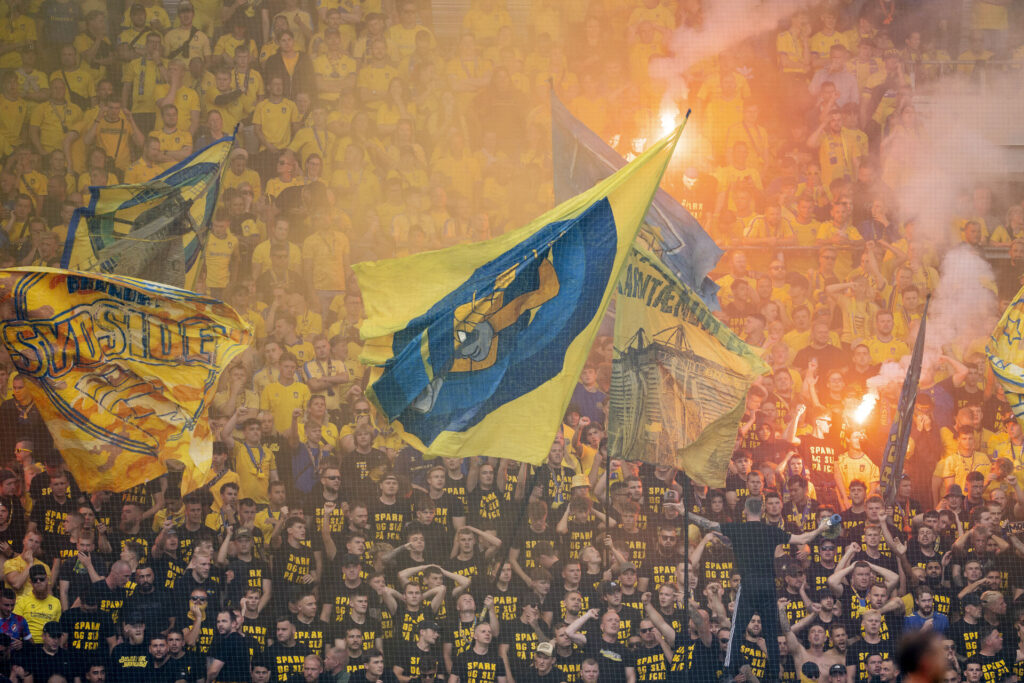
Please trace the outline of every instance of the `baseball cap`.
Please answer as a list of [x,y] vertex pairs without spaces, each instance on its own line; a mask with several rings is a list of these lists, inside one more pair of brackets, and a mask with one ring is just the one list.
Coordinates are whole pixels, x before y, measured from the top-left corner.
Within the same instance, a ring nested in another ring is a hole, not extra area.
[[342,558],[341,565],[343,567],[357,565],[361,565],[361,560],[359,556],[352,553],[348,553]]
[[974,592],[975,593],[969,593],[962,598],[960,600],[961,605],[968,606],[981,606],[981,598],[978,593]]
[[571,484],[571,488],[590,487],[590,482],[586,475],[577,474],[572,477]]
[[602,581],[598,587],[598,593],[601,595],[606,595],[621,591],[621,587],[620,584],[614,581]]
[[400,481],[398,477],[394,472],[389,472],[384,474],[381,480],[382,482],[391,479],[396,481]]
[[43,633],[52,637],[59,637],[64,634],[64,630],[58,621],[48,621],[43,628]]
[[541,642],[536,646],[535,654],[547,657],[554,657],[554,648],[551,642]]
[[252,534],[250,530],[246,528],[241,528],[234,532],[234,536],[235,540],[237,540],[246,537],[251,538]]
[[829,671],[829,675],[846,674],[846,669],[844,665],[840,664],[835,664],[830,667]]
[[130,625],[140,625],[145,623],[145,620],[141,611],[137,610],[129,610],[131,611],[124,612],[122,618],[122,623]]
[[29,578],[30,580],[47,577],[47,572],[45,567],[41,565],[33,565],[29,571]]
[[964,497],[962,489],[958,484],[953,484],[947,493],[944,497],[958,497],[962,498]]
[[440,631],[438,624],[432,620],[425,620],[420,622],[418,626],[418,631],[429,630]]

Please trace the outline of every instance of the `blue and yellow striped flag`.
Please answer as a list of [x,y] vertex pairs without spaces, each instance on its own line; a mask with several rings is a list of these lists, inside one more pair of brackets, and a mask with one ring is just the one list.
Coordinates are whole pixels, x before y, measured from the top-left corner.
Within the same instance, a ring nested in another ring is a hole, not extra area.
[[409,443],[430,455],[464,457],[482,454],[538,464],[546,457],[610,299],[618,276],[681,132],[681,128],[613,175],[521,228],[488,241],[355,266],[367,314],[360,331],[367,343],[361,360],[376,366],[368,393]]
[[163,475],[169,461],[177,461],[184,470],[182,493],[201,484],[211,461],[213,436],[205,413],[223,368],[247,348],[252,335],[250,326],[227,304],[200,295],[155,283],[130,278],[29,267],[0,270],[0,299],[6,318],[0,322],[0,337],[19,374],[30,380],[25,384],[71,472],[85,491],[121,491]]
[[70,223],[61,264],[66,269],[139,278],[187,289],[194,289],[201,268],[203,248],[218,196],[222,169],[234,142],[234,135],[223,138],[202,149],[145,183],[91,187],[89,205],[76,210]]

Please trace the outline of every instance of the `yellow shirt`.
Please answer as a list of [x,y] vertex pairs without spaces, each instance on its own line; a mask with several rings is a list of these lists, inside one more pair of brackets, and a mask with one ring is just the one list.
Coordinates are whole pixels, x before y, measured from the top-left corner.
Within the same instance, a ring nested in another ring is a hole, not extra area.
[[180,151],[186,147],[191,147],[193,143],[192,137],[190,133],[176,129],[168,133],[162,129],[151,131],[150,136],[157,138],[160,142],[160,147],[161,151],[168,153]]
[[312,311],[308,311],[301,315],[296,315],[296,331],[298,335],[304,338],[312,338],[321,333],[323,329],[322,316]]
[[57,76],[64,76],[70,91],[82,97],[89,98],[95,96],[96,80],[95,73],[82,64],[76,69],[69,71],[55,71],[51,73],[50,78]]
[[193,31],[180,26],[168,31],[164,36],[164,52],[168,55],[178,50],[188,42],[188,46],[180,51],[177,56],[187,61],[196,57],[202,57],[207,62],[212,53],[211,43],[209,37],[197,27],[195,33],[189,41],[189,36]]
[[[180,86],[176,92],[173,104],[177,107],[178,117],[177,130],[188,133],[191,129],[191,113],[200,111],[202,106],[199,95],[195,89],[185,86]],[[157,85],[156,92],[157,100],[164,98],[169,92],[170,86],[166,84]],[[157,129],[163,129],[162,113],[158,113]],[[228,128],[225,121],[225,130],[231,130],[234,128]]]
[[[35,20],[25,14],[21,14],[13,20],[9,15],[0,20],[0,43],[11,44],[38,40],[37,35],[37,26]],[[20,50],[14,50],[0,56],[0,69],[4,70],[20,68],[22,62]]]
[[158,98],[156,86],[165,84],[160,74],[160,68],[164,65],[162,60],[156,61],[142,57],[133,60],[126,65],[123,70],[122,82],[129,84],[132,102],[131,113],[156,113],[158,109],[156,103]]
[[[148,32],[151,23],[155,21],[160,26],[162,31],[169,29],[171,25],[170,17],[159,1],[154,3],[150,6],[146,6],[146,17],[145,21],[146,25],[146,29]],[[132,3],[125,3],[129,5],[126,9],[123,16],[121,26],[131,26],[130,13]]]
[[[321,445],[324,445],[331,449],[335,448],[340,437],[338,428],[333,423],[327,422],[321,425]],[[297,428],[300,443],[306,443],[306,432],[304,423],[300,423]]]
[[[270,269],[270,241],[267,240],[260,243],[254,248],[252,258],[252,265],[254,270],[260,270],[262,272]],[[302,266],[302,253],[298,246],[289,242],[289,269],[297,272],[301,272]],[[256,268],[259,264],[260,268]]]
[[303,259],[311,264],[313,287],[319,291],[345,291],[345,275],[349,260],[350,246],[348,237],[340,231],[333,230],[328,232],[317,231],[304,240],[302,248]]
[[[367,65],[358,71],[356,84],[358,88],[369,90],[378,97],[382,97],[387,93],[391,80],[398,75],[397,69],[389,64],[382,65]],[[381,105],[380,101],[367,102],[364,106],[374,110]]]
[[841,45],[848,48],[846,36],[838,31],[834,31],[830,36],[820,31],[811,36],[810,41],[810,47],[811,53],[819,57],[825,58],[829,57],[831,47],[835,45]]
[[842,128],[839,134],[826,133],[822,135],[819,148],[819,160],[822,172],[822,182],[827,188],[833,180],[846,176],[852,179],[856,177],[855,165],[863,155],[863,150],[855,131],[847,128]]
[[871,356],[872,362],[876,364],[882,363],[888,361],[897,361],[904,356],[910,353],[909,346],[904,342],[895,338],[888,342],[881,341],[875,337],[867,338],[863,343],[868,347]]
[[269,503],[268,493],[270,481],[270,472],[277,469],[276,457],[273,452],[265,447],[248,447],[242,442],[236,441],[234,449],[234,469],[238,476],[239,492],[239,499],[246,498],[252,498],[258,505]]
[[301,128],[297,131],[288,147],[298,155],[303,166],[311,154],[318,154],[323,161],[325,167],[329,167],[333,161],[333,154],[337,138],[335,134],[326,130],[317,131],[311,126]]
[[436,41],[431,31],[421,24],[417,24],[410,28],[406,28],[398,23],[387,28],[386,39],[389,47],[391,59],[396,62],[406,58],[413,54],[415,47],[416,36],[420,31],[424,31],[430,35],[430,48],[436,47]]
[[218,237],[211,231],[208,236],[205,251],[206,277],[206,284],[208,288],[223,288],[228,286],[230,279],[230,263],[238,245],[238,238],[229,232],[223,239]]
[[14,614],[21,616],[26,620],[34,642],[41,644],[43,640],[43,626],[50,621],[59,621],[62,612],[60,600],[51,594],[41,600],[36,598],[30,589],[29,594],[23,595],[17,599],[13,610]]
[[959,485],[962,489],[966,489],[966,477],[970,472],[979,471],[987,477],[990,469],[990,462],[988,456],[980,452],[975,452],[971,458],[964,458],[959,453],[955,453],[941,460],[937,467],[937,473],[940,478],[944,479],[952,477],[955,484]]
[[236,175],[229,165],[225,170],[222,176],[222,188],[227,189],[237,187],[244,183],[248,183],[257,197],[262,193],[262,187],[259,175],[254,169],[246,168],[240,175]]
[[[356,61],[349,56],[344,54],[335,57],[325,53],[316,57],[313,61],[313,68],[316,75],[334,86],[343,86],[346,81],[356,73],[358,66]],[[336,101],[340,98],[340,93],[323,90],[320,94],[321,99],[332,102]]]
[[295,380],[290,384],[286,386],[277,381],[270,383],[263,389],[260,399],[260,409],[269,411],[274,415],[274,430],[285,435],[290,429],[293,411],[297,409],[305,409],[311,394],[309,388],[302,382]]
[[805,49],[804,43],[796,38],[789,30],[778,35],[776,41],[776,48],[777,52],[780,56],[785,55],[800,62],[799,66],[789,65],[782,66],[783,73],[807,74],[809,70],[807,62],[809,46]]
[[266,196],[269,198],[274,199],[286,189],[293,187],[299,187],[305,184],[301,178],[296,177],[289,181],[284,181],[278,178],[271,178],[267,183],[265,190]]
[[162,164],[152,164],[141,158],[138,161],[131,165],[125,173],[124,180],[125,184],[133,184],[145,182],[164,172],[167,167]]
[[27,103],[20,98],[12,101],[0,94],[0,155],[5,156],[9,155],[14,148],[24,143],[25,139],[23,134],[24,124],[28,111]]
[[[28,565],[22,557],[19,555],[5,561],[3,565],[3,572],[4,576],[11,573],[19,573],[25,571]],[[32,594],[31,586],[31,582],[26,580],[20,591],[17,592],[18,597],[28,596]],[[33,559],[33,566],[38,565],[43,566],[46,570],[47,576],[51,576],[49,567],[38,559]]]
[[299,340],[298,343],[291,345],[284,345],[284,349],[293,355],[298,359],[300,367],[304,363],[315,358],[315,352],[312,343]]
[[299,122],[300,118],[298,109],[294,102],[286,98],[282,98],[281,102],[275,103],[268,99],[263,100],[256,105],[253,117],[253,123],[260,126],[266,139],[280,149],[287,148],[292,138],[291,125]]
[[[244,98],[240,97],[227,104],[218,104],[214,101],[219,95],[228,93],[222,93],[214,87],[206,90],[201,97],[202,107],[202,111],[207,113],[215,108],[221,114],[225,131],[231,131],[247,115],[244,106]],[[181,116],[179,112],[179,121],[181,120]]]
[[509,13],[503,9],[496,8],[490,12],[486,12],[477,7],[473,7],[463,16],[462,29],[474,35],[478,42],[485,43],[495,39],[499,30],[503,26],[511,26],[512,24]]
[[834,469],[840,479],[843,492],[848,492],[850,482],[857,480],[864,482],[870,489],[874,483],[879,481],[879,469],[866,455],[858,458],[852,458],[845,452],[835,460]]
[[75,105],[67,102],[61,105],[51,102],[42,102],[34,110],[30,118],[30,125],[39,128],[40,142],[43,148],[47,153],[63,148],[63,142],[66,135],[77,123],[82,114],[81,109]]

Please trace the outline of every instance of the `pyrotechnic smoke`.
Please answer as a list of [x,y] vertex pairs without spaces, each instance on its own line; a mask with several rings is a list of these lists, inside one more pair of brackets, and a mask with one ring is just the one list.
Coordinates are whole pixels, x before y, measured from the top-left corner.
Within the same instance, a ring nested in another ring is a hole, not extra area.
[[810,4],[810,0],[717,0],[704,3],[704,20],[702,26],[697,30],[682,25],[674,31],[668,42],[669,58],[651,60],[651,76],[669,84],[670,90],[677,94],[680,88],[685,88],[681,76],[683,72],[703,59],[728,52],[728,48],[763,32],[776,30],[781,20]]
[[999,313],[997,296],[993,290],[994,276],[991,267],[973,248],[963,244],[947,252],[941,264],[939,285],[934,293],[930,309],[926,338],[926,350],[929,355],[942,353],[943,347],[954,346],[963,350],[969,341],[988,334],[998,321]]

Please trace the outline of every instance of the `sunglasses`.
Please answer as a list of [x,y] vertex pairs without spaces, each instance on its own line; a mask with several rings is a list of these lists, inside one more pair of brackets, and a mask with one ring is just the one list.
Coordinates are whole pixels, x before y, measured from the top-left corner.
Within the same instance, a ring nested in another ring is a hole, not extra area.
[[654,628],[652,627],[649,627],[645,628],[640,628],[639,631],[641,634],[648,633],[654,630]]
[[48,578],[44,576],[42,577],[36,577],[31,579],[31,582],[34,583],[45,582]]
[[332,475],[330,476],[325,476],[324,478],[328,480],[340,480],[341,477],[338,475]]
[[727,638],[719,638],[719,643],[722,644],[727,644],[729,643],[729,639]]
[[192,597],[189,599],[193,602],[202,603],[207,603],[208,598],[204,597]]

